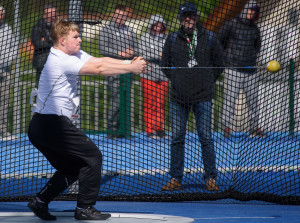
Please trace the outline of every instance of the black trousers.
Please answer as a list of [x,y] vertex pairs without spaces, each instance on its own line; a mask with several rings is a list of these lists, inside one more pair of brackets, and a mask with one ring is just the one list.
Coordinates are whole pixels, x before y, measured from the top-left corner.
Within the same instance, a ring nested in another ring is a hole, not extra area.
[[78,179],[79,189],[77,204],[78,206],[83,208],[95,204],[98,194],[101,182],[102,154],[96,145],[83,133],[73,125],[69,118],[64,116],[37,114],[32,117],[28,131],[28,137],[31,142],[47,159],[53,167],[57,170],[53,176],[40,192],[37,195],[39,198],[48,203],[56,196],[62,192],[70,185]]

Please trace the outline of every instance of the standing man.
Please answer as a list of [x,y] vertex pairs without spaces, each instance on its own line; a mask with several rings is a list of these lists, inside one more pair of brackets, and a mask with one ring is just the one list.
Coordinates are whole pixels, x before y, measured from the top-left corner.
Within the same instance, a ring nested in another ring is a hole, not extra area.
[[[137,39],[136,35],[132,29],[125,24],[128,17],[129,11],[127,7],[122,5],[117,5],[115,9],[112,21],[106,26],[101,30],[99,38],[99,46],[100,54],[109,57],[120,59],[132,59],[137,53]],[[108,112],[108,138],[113,139],[126,137],[120,130],[120,89],[121,81],[120,76],[107,77],[108,87],[110,91],[110,108]]]
[[[211,122],[212,110],[212,100],[215,96],[215,84],[218,78],[223,71],[223,63],[222,51],[218,41],[213,34],[198,24],[199,18],[196,5],[189,3],[185,3],[180,6],[178,15],[181,25],[179,31],[169,34],[164,47],[161,64],[162,67],[176,67],[173,69],[162,68],[162,70],[171,82],[170,98],[171,126],[172,130],[171,149],[171,160],[170,171],[171,179],[167,185],[161,188],[164,190],[170,191],[181,189],[184,168],[185,142],[186,126],[191,108],[195,116],[198,135],[201,144],[202,156],[205,174],[204,175],[207,190],[220,190],[216,184],[216,155],[214,149],[214,142],[212,136]],[[182,69],[175,69],[178,67],[187,67]]]
[[221,27],[218,33],[221,44],[224,50],[225,63],[227,67],[225,71],[225,97],[223,109],[223,124],[225,128],[224,135],[227,139],[231,137],[232,124],[234,113],[235,104],[241,89],[245,93],[249,115],[248,118],[250,129],[250,134],[253,136],[265,137],[267,135],[259,128],[257,111],[258,107],[258,77],[256,73],[256,69],[242,68],[243,67],[251,67],[256,65],[257,58],[261,45],[260,31],[256,23],[259,17],[260,8],[256,1],[251,0],[245,5],[244,9],[240,15],[234,19],[225,23],[223,27]]
[[54,220],[57,218],[48,212],[48,203],[78,179],[79,185],[79,190],[75,215],[76,220],[104,220],[110,217],[110,214],[105,214],[100,212],[93,207],[96,202],[101,182],[102,156],[101,152],[95,144],[71,122],[72,116],[77,109],[76,105],[79,99],[76,95],[77,75],[83,75],[88,74],[109,76],[127,73],[129,72],[138,73],[143,72],[146,66],[146,62],[139,57],[132,61],[119,60],[106,57],[100,58],[95,58],[80,50],[81,40],[79,36],[79,27],[75,23],[64,21],[58,21],[51,32],[51,37],[55,45],[51,49],[47,61],[42,71],[37,94],[37,103],[33,110],[34,114],[30,123],[28,131],[28,136],[30,141],[47,159],[56,170],[53,176],[36,197],[29,202],[28,207],[40,218],[44,220]]
[[55,21],[57,15],[57,11],[55,7],[51,5],[45,5],[42,18],[38,20],[37,24],[33,27],[31,35],[31,39],[34,46],[33,66],[36,70],[36,87],[38,87],[39,80],[40,78],[41,72],[47,59],[50,49],[53,45],[53,43],[50,36],[51,27],[52,27]]
[[5,11],[4,7],[0,5],[0,141],[14,140],[18,137],[12,135],[8,131],[8,115],[10,96],[11,70],[11,66],[13,62],[16,58],[16,53],[18,52],[17,45],[16,41],[11,28],[8,24],[4,23]]

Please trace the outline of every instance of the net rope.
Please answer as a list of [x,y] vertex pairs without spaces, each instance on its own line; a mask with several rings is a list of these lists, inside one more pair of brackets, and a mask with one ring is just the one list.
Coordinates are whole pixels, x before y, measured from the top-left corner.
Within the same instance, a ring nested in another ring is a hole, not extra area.
[[[30,143],[27,133],[32,114],[31,95],[33,89],[38,87],[39,77],[52,44],[44,13],[46,4],[56,9],[55,17],[76,22],[80,28],[82,50],[95,57],[111,57],[129,60],[141,55],[148,63],[147,72],[140,74],[127,74],[112,77],[94,76],[77,76],[77,94],[80,98],[79,117],[72,122],[93,140],[103,154],[102,177],[98,200],[156,201],[192,201],[231,198],[242,200],[260,200],[285,204],[300,204],[300,155],[299,144],[300,134],[299,29],[299,5],[297,0],[257,0],[259,8],[250,6],[259,16],[247,21],[247,0],[197,0],[189,2],[176,0],[107,1],[97,0],[51,0],[47,1],[19,0],[14,1],[4,0],[0,4],[3,17],[0,28],[0,201],[14,201],[27,200],[38,192],[56,171],[41,153]],[[196,6],[197,31],[183,36],[183,19],[195,16],[190,12],[194,9],[188,4],[181,7],[185,3],[191,3]],[[78,181],[55,199],[62,200],[74,200],[78,192]],[[170,191],[163,189],[174,178],[179,181],[181,187]],[[272,73],[266,68],[277,69],[267,64],[271,61],[278,61],[281,69]],[[218,190],[209,190],[209,182],[213,179]],[[126,7],[121,14],[115,7],[120,5]],[[123,19],[124,25],[115,25]],[[154,34],[154,29],[161,29],[158,33]]]

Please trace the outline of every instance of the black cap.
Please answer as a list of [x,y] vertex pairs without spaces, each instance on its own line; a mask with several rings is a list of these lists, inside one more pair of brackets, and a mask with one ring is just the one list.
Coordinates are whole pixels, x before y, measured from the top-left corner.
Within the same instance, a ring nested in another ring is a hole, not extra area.
[[195,5],[192,3],[185,3],[181,5],[179,9],[178,16],[180,16],[185,13],[192,13],[197,14],[197,9],[196,5]]

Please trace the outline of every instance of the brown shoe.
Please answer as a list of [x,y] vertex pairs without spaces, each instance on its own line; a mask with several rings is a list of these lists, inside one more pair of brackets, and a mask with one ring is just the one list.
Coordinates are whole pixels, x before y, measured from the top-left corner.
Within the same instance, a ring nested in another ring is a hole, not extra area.
[[181,188],[181,184],[174,178],[172,178],[167,185],[163,186],[161,190],[164,191],[169,191],[180,190]]
[[260,138],[266,138],[269,136],[259,128],[255,129],[257,130],[250,131],[250,137],[251,137],[255,138],[253,137]]
[[216,180],[212,178],[208,179],[205,181],[207,190],[212,191],[220,191],[219,187],[216,185]]

